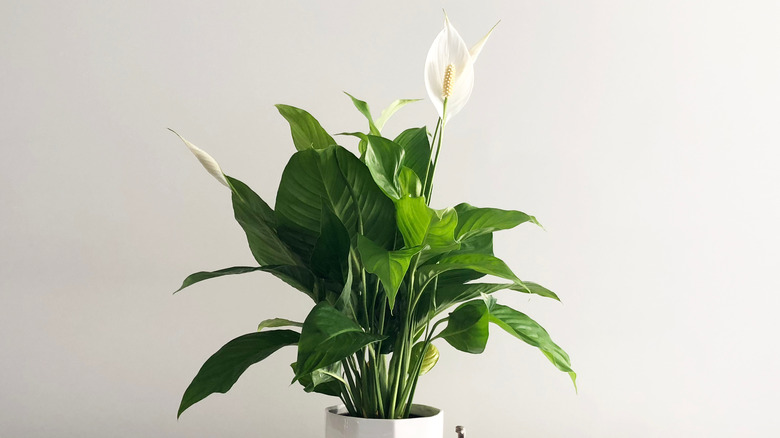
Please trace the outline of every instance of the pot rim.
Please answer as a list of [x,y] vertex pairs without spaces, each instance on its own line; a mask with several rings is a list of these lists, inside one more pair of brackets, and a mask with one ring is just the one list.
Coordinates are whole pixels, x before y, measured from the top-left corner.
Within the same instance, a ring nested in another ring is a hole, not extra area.
[[413,404],[410,412],[418,416],[413,418],[395,419],[385,419],[371,418],[355,417],[346,415],[348,412],[344,404],[329,406],[325,410],[327,416],[335,416],[342,418],[358,421],[374,422],[401,421],[407,422],[424,421],[441,416],[443,416],[443,411],[438,408],[426,405],[418,404]]

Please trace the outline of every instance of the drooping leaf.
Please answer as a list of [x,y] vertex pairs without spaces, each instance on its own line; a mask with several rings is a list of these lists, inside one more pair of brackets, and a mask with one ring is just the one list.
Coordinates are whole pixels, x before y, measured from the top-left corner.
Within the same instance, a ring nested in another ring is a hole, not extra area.
[[365,163],[369,170],[375,182],[387,196],[393,199],[399,199],[401,196],[401,189],[399,183],[399,176],[403,159],[404,151],[401,147],[394,143],[390,140],[382,137],[370,135],[368,137],[368,146],[365,158]]
[[488,299],[486,304],[490,317],[490,321],[514,336],[535,347],[539,348],[546,357],[560,370],[568,373],[576,387],[576,373],[572,370],[569,356],[564,350],[554,343],[545,329],[535,321],[526,315],[516,310],[504,305],[497,304],[494,299]]
[[400,99],[391,103],[387,108],[382,111],[380,115],[377,119],[375,123],[376,128],[381,131],[386,123],[390,118],[396,112],[407,104],[421,100],[422,99]]
[[304,322],[298,349],[296,376],[294,381],[316,370],[342,360],[369,344],[384,339],[384,337],[367,333],[356,323],[326,302],[321,302],[312,309]]
[[[439,359],[440,353],[436,346],[431,343],[429,343],[422,358],[422,362],[420,367],[419,376],[421,376],[427,373],[435,366]],[[411,363],[414,364],[419,362],[424,343],[422,341],[415,344],[412,349],[412,356]]]
[[481,300],[474,300],[463,304],[450,313],[446,328],[437,336],[443,338],[451,345],[458,350],[474,354],[478,354],[484,351],[488,338],[488,328],[489,316],[486,304]]
[[299,339],[299,334],[290,330],[275,330],[246,334],[230,341],[219,350],[206,361],[186,390],[181,401],[177,416],[178,417],[189,407],[210,395],[214,393],[226,393],[248,367],[264,359],[282,347],[296,344]]
[[360,100],[356,98],[350,94],[345,92],[346,95],[350,97],[354,105],[360,113],[364,115],[368,121],[369,125],[369,132],[373,135],[380,135],[380,129],[375,124],[368,105],[365,101]]
[[405,153],[403,159],[402,165],[409,167],[416,173],[421,182],[425,183],[426,176],[430,180],[432,176],[428,172],[431,156],[431,148],[429,140],[427,128],[422,127],[420,128],[413,128],[405,130],[394,139],[394,143],[404,149]]
[[384,195],[374,182],[366,166],[347,150],[338,145],[324,150],[308,150],[295,153],[291,158],[283,173],[276,200],[276,213],[280,237],[305,260],[310,259],[321,230],[321,225],[323,198],[328,207],[334,212],[349,234],[351,243],[355,244],[357,234],[362,234],[383,247],[392,249],[395,232],[394,208],[391,200]]
[[392,251],[388,251],[372,242],[371,240],[363,236],[358,236],[358,249],[364,266],[367,272],[377,275],[381,282],[388,300],[389,306],[391,310],[393,309],[396,295],[401,284],[409,267],[412,257],[420,251],[420,247]]
[[266,328],[291,327],[302,327],[303,325],[302,323],[282,318],[275,318],[269,319],[263,321],[258,325],[257,330],[258,332]]
[[273,210],[253,191],[244,183],[231,177],[225,176],[232,191],[232,200],[235,218],[245,232],[251,252],[256,260],[261,265],[298,265],[301,261],[279,237],[276,230],[276,218]]
[[260,267],[251,267],[240,266],[236,267],[232,267],[214,271],[202,271],[194,273],[185,278],[180,288],[173,293],[176,293],[187,287],[204,280],[223,276],[240,274],[257,271],[261,269]]
[[276,107],[280,113],[289,123],[294,144],[298,151],[303,151],[309,149],[323,149],[336,144],[333,138],[325,131],[317,120],[306,111],[289,105],[277,104]]
[[318,294],[317,280],[311,272],[306,268],[300,266],[282,265],[270,265],[258,267],[235,267],[214,271],[203,271],[192,274],[185,279],[182,285],[175,293],[198,282],[227,275],[232,275],[258,271],[269,272],[299,290],[310,296],[316,303]]
[[454,208],[458,213],[458,223],[456,231],[456,238],[461,241],[467,239],[501,230],[511,229],[525,222],[530,222],[540,226],[536,218],[519,211],[509,210],[504,210],[493,208],[478,208],[465,203],[461,203]]

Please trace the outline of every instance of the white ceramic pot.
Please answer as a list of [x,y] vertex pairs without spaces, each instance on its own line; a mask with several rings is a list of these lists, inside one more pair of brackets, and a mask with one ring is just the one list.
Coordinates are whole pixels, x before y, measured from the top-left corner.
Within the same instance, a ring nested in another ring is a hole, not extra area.
[[325,438],[443,438],[443,412],[436,408],[423,405],[413,405],[410,412],[413,418],[393,420],[381,419],[367,419],[347,416],[347,411],[344,405],[330,407],[326,409],[326,427]]

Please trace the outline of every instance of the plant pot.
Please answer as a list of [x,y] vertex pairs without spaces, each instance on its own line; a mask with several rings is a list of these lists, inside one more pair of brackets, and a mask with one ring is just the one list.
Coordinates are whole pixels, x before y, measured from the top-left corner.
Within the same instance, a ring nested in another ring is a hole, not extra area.
[[436,408],[423,405],[413,405],[410,412],[414,418],[392,420],[386,419],[368,419],[348,416],[346,408],[342,405],[326,408],[326,427],[325,438],[443,438],[443,412]]

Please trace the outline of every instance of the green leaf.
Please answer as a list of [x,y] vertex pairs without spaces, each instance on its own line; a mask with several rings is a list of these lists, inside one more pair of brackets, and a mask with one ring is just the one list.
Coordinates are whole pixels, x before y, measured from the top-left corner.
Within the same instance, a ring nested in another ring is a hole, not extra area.
[[474,354],[478,354],[484,351],[488,338],[488,328],[489,316],[487,307],[484,301],[480,300],[475,300],[464,303],[454,310],[449,316],[447,327],[437,336],[443,338],[451,345],[458,350]]
[[432,254],[450,251],[459,247],[454,238],[454,232],[458,219],[455,209],[434,210],[427,206],[423,197],[405,197],[395,202],[396,210],[396,220],[398,228],[404,239],[405,245],[409,247],[423,245],[430,247],[426,252]]
[[[341,375],[342,366],[338,362],[327,367],[313,371],[313,372],[298,379],[299,383],[304,387],[304,391],[308,393],[314,392],[337,397],[340,396],[343,379],[335,377]],[[294,372],[297,367],[297,362],[290,364]]]
[[416,102],[422,99],[400,99],[393,102],[385,109],[381,112],[380,117],[376,120],[375,124],[377,129],[381,131],[386,123],[394,113],[409,103]]
[[259,267],[251,267],[240,266],[236,267],[232,267],[214,271],[202,271],[191,274],[184,280],[180,288],[173,293],[176,293],[187,287],[204,280],[229,275],[233,275],[256,271],[262,269]]
[[290,327],[302,327],[303,325],[302,323],[286,319],[280,318],[274,318],[272,319],[268,319],[263,321],[258,325],[257,330],[258,332],[265,328]]
[[401,191],[398,180],[404,153],[402,148],[388,139],[381,137],[370,135],[368,137],[368,147],[365,156],[365,163],[369,170],[375,182],[387,196],[393,199],[399,199],[401,196]]
[[318,289],[318,285],[317,280],[311,272],[306,268],[300,266],[282,265],[270,265],[259,267],[233,267],[211,272],[207,271],[203,271],[192,274],[185,279],[182,285],[175,293],[180,291],[185,288],[201,281],[226,275],[230,275],[256,271],[269,272],[292,286],[308,295],[317,303]]
[[368,138],[366,134],[359,132],[342,132],[335,135],[347,135],[359,138],[359,142],[358,146],[361,162],[364,158],[367,150]]
[[289,123],[294,144],[297,150],[300,151],[311,149],[323,149],[336,144],[333,138],[325,131],[317,120],[306,111],[289,105],[277,104],[276,107],[280,113]]
[[276,230],[276,218],[274,212],[258,195],[242,182],[229,176],[225,176],[232,191],[232,201],[235,218],[245,232],[250,249],[256,261],[261,265],[296,265],[300,263],[299,259],[279,237]]
[[[425,182],[426,176],[431,157],[431,146],[429,140],[427,128],[426,127],[408,129],[399,134],[393,141],[405,151],[402,164],[412,169],[417,175],[421,182]],[[429,180],[433,177],[430,173],[427,176]]]
[[436,346],[430,343],[429,343],[421,360],[420,357],[424,342],[421,341],[415,344],[412,349],[412,356],[411,363],[415,364],[422,360],[419,373],[418,375],[421,376],[427,373],[435,366],[439,359],[440,353]]
[[311,265],[312,271],[320,277],[332,280],[342,285],[344,284],[344,274],[347,268],[350,245],[350,236],[343,224],[331,209],[327,201],[323,200],[321,209],[320,232],[312,252]]
[[377,245],[367,238],[360,236],[358,238],[358,249],[364,266],[367,272],[377,275],[381,282],[388,300],[390,309],[393,309],[396,295],[408,269],[410,264],[411,258],[420,251],[420,247],[392,251],[388,251]]
[[564,350],[554,343],[545,329],[531,318],[524,314],[507,306],[497,304],[494,299],[489,299],[486,304],[490,317],[490,321],[514,336],[535,347],[539,348],[546,357],[560,370],[569,374],[576,388],[576,375],[572,369],[569,356]]
[[400,172],[398,178],[401,195],[403,197],[409,196],[412,197],[418,197],[422,195],[422,184],[416,173],[410,168],[406,166],[401,166]]
[[304,322],[298,348],[297,365],[295,381],[314,371],[339,361],[353,354],[367,345],[385,338],[384,336],[375,335],[364,332],[359,325],[326,302],[321,302],[312,309]]
[[456,237],[459,241],[467,239],[500,230],[511,229],[522,223],[529,222],[541,226],[535,218],[519,211],[509,210],[504,210],[493,208],[477,208],[466,203],[462,203],[454,207],[458,214],[458,223],[456,231]]
[[439,260],[438,264],[432,265],[425,265],[417,269],[423,285],[436,276],[442,273],[455,270],[468,270],[475,271],[482,274],[491,275],[510,280],[522,287],[523,283],[502,260],[494,256],[476,253],[449,255]]
[[369,125],[370,133],[373,135],[380,135],[379,128],[375,124],[370,112],[368,104],[364,101],[358,99],[346,92],[344,93],[350,97],[354,105],[360,113],[364,115],[368,121]]
[[[505,284],[495,283],[477,283],[453,284],[443,283],[440,279],[436,292],[436,304],[435,315],[457,303],[470,300],[479,297],[484,294],[490,294],[497,291],[507,289],[525,293],[530,293],[527,289],[517,284],[509,283]],[[523,284],[535,294],[555,299],[559,301],[558,297],[552,292],[534,283],[524,282]]]
[[178,411],[177,418],[189,407],[210,395],[214,393],[226,393],[248,367],[264,359],[282,347],[296,344],[299,339],[299,334],[289,330],[270,331],[250,333],[231,340],[206,361],[186,390],[184,394]]
[[338,145],[322,150],[308,150],[295,153],[291,158],[283,173],[276,200],[276,212],[279,236],[306,261],[310,259],[321,231],[323,200],[344,226],[350,237],[350,241],[354,246],[358,234],[362,234],[383,247],[392,250],[395,234],[394,204],[378,188],[365,165],[347,150]]

